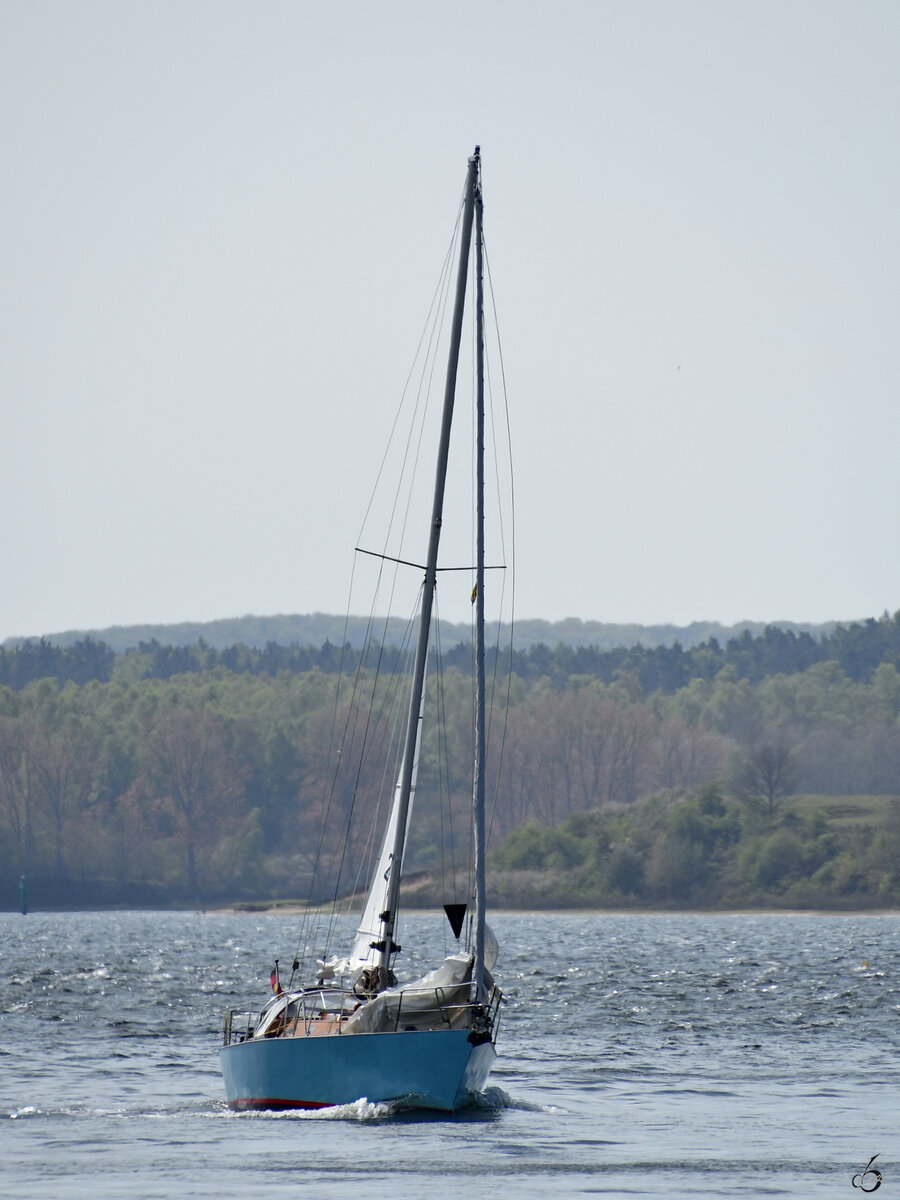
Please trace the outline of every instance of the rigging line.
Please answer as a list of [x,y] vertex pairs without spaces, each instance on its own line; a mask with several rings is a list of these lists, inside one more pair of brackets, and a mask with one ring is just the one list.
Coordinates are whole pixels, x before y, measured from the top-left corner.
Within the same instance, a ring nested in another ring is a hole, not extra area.
[[[448,263],[455,257],[454,248],[457,243],[461,212],[463,206],[461,201],[457,216],[456,227],[453,234],[442,274],[448,278],[439,283],[434,295],[426,324],[429,333],[426,353],[420,378],[414,415],[418,412],[421,404],[423,384],[427,376],[428,384],[426,395],[430,394],[430,389],[436,367],[436,356],[433,352],[437,329],[441,326],[448,302],[449,284]],[[321,865],[327,827],[336,800],[339,764],[335,764],[331,779],[330,791],[327,785],[323,796],[322,821],[317,842],[314,877],[311,882],[310,897]],[[368,647],[367,643],[357,665],[351,692],[351,699],[340,742],[342,748],[353,748],[355,737],[358,698],[361,667]],[[378,473],[378,480],[383,472],[389,448],[394,436],[397,424],[416,365],[422,359],[422,344],[425,339],[424,329],[407,379],[385,455]],[[333,713],[332,733],[329,746],[329,754],[333,756],[336,734],[339,724],[337,717],[340,701],[340,682],[347,677],[343,670],[345,649],[348,642],[345,635],[341,649],[341,671],[335,691],[335,699]],[[336,883],[336,891],[343,873],[348,844],[345,840]],[[402,528],[406,530],[412,499],[412,490],[410,489],[407,499]],[[358,792],[359,776],[352,792],[350,817],[355,806]],[[404,456],[404,463],[408,458],[412,432],[415,428],[414,420]],[[363,529],[370,514],[372,499],[370,499],[363,522]],[[424,425],[419,426],[418,446],[420,451]],[[368,737],[368,725],[363,731],[363,751]],[[384,638],[379,657],[379,665],[382,660],[384,645]],[[443,282],[443,300],[439,303],[438,299],[441,292]],[[397,571],[394,571],[394,585],[396,586]],[[395,520],[392,513],[391,528]],[[429,356],[431,360],[429,372],[428,365]],[[396,513],[396,499],[393,512]],[[439,312],[441,319],[436,319]],[[347,615],[349,618],[349,605]],[[345,622],[345,634],[347,626]]]
[[[511,513],[510,522],[511,554],[513,589],[514,593],[516,535],[515,531],[516,519],[515,478],[512,450],[512,437],[509,407],[508,388],[499,319],[486,241],[483,237],[483,248],[485,263],[485,272],[488,284],[500,372],[506,437],[505,442],[507,449],[507,467],[509,483]],[[493,429],[494,406],[491,407]],[[490,393],[493,399],[493,388]],[[498,444],[495,435],[494,442]]]
[[[339,671],[335,681],[332,717],[326,763],[330,764],[322,780],[323,790],[321,801],[320,820],[312,871],[307,892],[307,909],[300,924],[297,947],[292,961],[299,962],[301,943],[312,939],[319,923],[311,915],[314,909],[314,892],[320,877],[325,835],[334,787],[334,780],[329,792],[328,781],[333,778],[330,765],[333,761],[335,736],[338,725],[337,716],[341,686],[341,682],[344,677],[344,651],[343,646],[339,663]],[[346,645],[349,614],[349,609],[345,620],[343,645]],[[292,969],[291,982],[294,978]]]
[[[400,415],[404,408],[409,387],[418,362],[422,359],[422,346],[428,334],[423,371],[423,376],[431,359],[431,378],[434,372],[436,357],[434,353],[436,334],[444,319],[452,274],[451,268],[458,242],[463,206],[462,200],[459,206],[455,225],[429,309],[413,362],[410,368],[400,401],[360,531],[361,536],[368,520],[374,499],[399,423]],[[331,789],[323,798],[322,822],[320,827],[313,874],[310,884],[310,899],[320,872],[327,828],[334,804],[336,793],[338,764],[336,764]],[[401,480],[406,471],[412,435],[416,427],[416,416],[420,409],[422,397],[422,377],[420,377],[410,430],[402,461]],[[338,727],[337,716],[340,698],[335,694],[334,715],[329,752],[333,755],[335,734]],[[396,494],[384,544],[387,545],[394,524],[399,490]],[[340,742],[342,748],[347,746],[350,711]],[[358,665],[351,693],[351,710],[354,705],[359,671]],[[350,611],[349,602],[345,618],[345,634],[341,654],[342,664]],[[410,491],[401,528],[405,529],[412,497]],[[364,646],[368,643],[374,612],[374,604],[370,614],[370,621]],[[355,562],[354,558],[350,593],[352,597],[352,581],[355,577]],[[396,570],[391,595],[396,587]],[[382,639],[382,646],[386,637],[387,618],[385,624],[385,635]],[[418,442],[421,447],[421,421]],[[345,677],[342,671],[339,680]],[[306,922],[307,928],[312,923]],[[293,960],[297,961],[298,955]]]
[[[419,340],[401,395],[393,423],[365,512],[357,541],[361,542],[369,518],[380,481],[384,473],[391,447],[394,442],[413,376],[419,363],[423,363],[405,450],[401,462],[400,480],[404,477],[409,454],[409,447],[415,425],[422,394],[421,380],[429,361],[434,362],[435,332],[443,323],[443,315],[446,310],[446,298],[452,274],[452,268],[460,231],[463,203],[461,199],[455,224]],[[385,541],[386,545],[393,527],[396,510],[396,497],[389,521]]]
[[[383,651],[387,641],[389,625],[391,614],[394,610],[394,597],[396,590],[399,574],[396,564],[393,572],[388,574],[387,578],[391,580],[389,591],[388,611],[384,619],[380,640],[382,649],[382,653],[379,657],[379,667],[383,659]],[[414,419],[410,427],[410,436],[408,436],[406,448],[404,452],[404,465],[409,457],[409,449],[412,432],[415,428],[416,423],[415,418],[417,412],[420,406],[421,398],[421,381],[417,392],[417,399],[413,414]],[[369,628],[370,634],[374,626],[375,614],[375,610],[378,602],[377,598],[381,591],[380,585],[375,591],[370,612]],[[390,522],[388,532],[385,539],[385,547],[390,537],[390,528],[393,526],[397,509],[397,501],[398,491],[395,495],[394,503]],[[377,577],[379,581],[386,577],[382,566],[379,570]],[[434,339],[434,335],[433,331],[434,321],[432,321],[432,328],[429,346],[429,355],[431,352],[430,347]],[[409,516],[406,516],[403,523],[404,527]],[[395,429],[392,433],[392,440],[396,429],[396,419],[395,421]],[[451,243],[451,248],[450,255],[452,256],[453,243]],[[409,502],[407,502],[407,515],[409,508]],[[401,401],[401,410],[404,403]],[[385,459],[388,451],[386,450]],[[405,474],[405,465],[403,471]]]
[[[420,380],[416,403],[416,413],[418,413],[424,395],[424,405],[421,409],[421,418],[418,428],[418,436],[413,460],[414,466],[407,485],[407,494],[400,536],[400,547],[401,551],[405,541],[413,498],[416,467],[420,459],[425,430],[425,423],[433,389],[434,376],[438,363],[437,351],[440,332],[446,325],[446,315],[452,291],[452,270],[447,270],[441,308],[432,327],[432,337],[428,351],[429,357],[427,361],[430,365],[426,386],[424,370]],[[454,251],[458,239],[458,235],[454,242]],[[412,427],[409,434],[412,442]]]
[[[395,773],[397,772],[396,757],[397,730],[401,722],[405,720],[406,712],[402,705],[402,681],[409,673],[403,674],[402,656],[409,662],[409,647],[414,620],[416,605],[413,614],[408,618],[405,633],[398,652],[401,660],[396,671],[388,673],[386,686],[379,693],[378,684],[384,676],[384,668],[387,649],[384,638],[378,646],[376,676],[373,681],[368,705],[363,706],[366,716],[363,726],[363,743],[359,750],[357,776],[354,786],[349,822],[351,821],[358,800],[366,795],[366,773],[370,760],[367,756],[369,743],[378,736],[380,730],[393,724],[394,736],[387,735],[387,743],[395,745]],[[383,797],[388,786],[391,767],[390,756],[381,756],[382,774],[380,787],[376,788],[376,794]],[[349,836],[344,845],[335,890],[335,901],[346,873],[345,868],[350,842]],[[371,831],[367,843],[372,837]],[[362,854],[366,853],[365,845]]]
[[[463,188],[452,238],[444,261],[441,282],[443,288],[439,308],[432,307],[428,346],[423,362],[416,398],[416,402],[402,466],[403,472],[397,494],[398,499],[405,474],[415,427],[415,419],[419,419],[418,432],[412,470],[407,481],[407,496],[401,525],[399,546],[401,551],[406,538],[413,499],[416,468],[422,449],[426,417],[430,402],[435,372],[438,365],[438,350],[440,342],[440,333],[445,328],[447,310],[453,290],[453,266],[457,257],[457,249],[461,232],[461,221],[465,203],[466,188]],[[392,530],[396,506],[391,515]]]
[[[499,802],[504,760],[509,729],[513,675],[512,666],[513,640],[513,626],[511,621],[509,627],[508,662],[506,674],[506,694],[501,710],[503,715],[498,748],[494,757],[495,765],[493,773],[492,800],[487,835],[488,842],[492,833],[494,820]],[[498,637],[498,653],[496,657],[492,686],[491,713],[490,722],[493,726],[493,712],[494,698],[497,686],[500,660]]]
[[[335,774],[347,762],[352,762],[355,754],[356,735],[358,727],[363,673],[365,665],[369,660],[373,644],[373,614],[370,609],[352,687],[350,705],[340,745],[340,759],[335,764]],[[332,942],[337,914],[337,901],[340,888],[341,873],[340,868],[335,878],[330,918],[326,924],[326,930],[323,941],[323,958],[327,954]],[[342,847],[345,855],[351,835],[352,817],[355,802],[355,787],[351,792],[351,807],[348,814]],[[377,685],[379,664],[377,659],[374,670],[373,687]],[[348,606],[348,613],[352,605],[352,601]]]
[[[494,479],[497,501],[498,524],[500,529],[501,546],[505,554],[504,508],[498,457],[496,450],[499,445],[496,430],[494,396],[491,373],[490,347],[486,340],[484,353],[491,426],[491,438],[494,449]],[[493,727],[495,707],[498,703],[498,688],[502,631],[502,614],[505,608],[505,579],[501,588],[498,612],[496,637],[493,641],[494,653],[487,713],[487,732],[489,744]],[[511,694],[511,674],[507,674],[507,698],[501,709],[504,715],[501,733],[500,758],[502,763],[502,750],[509,718],[509,706]],[[499,788],[499,764],[495,783],[492,787],[495,805]]]
[[387,796],[389,812],[393,797],[393,782],[398,773],[399,745],[399,733],[404,716],[399,678],[409,674],[410,646],[415,626],[415,612],[408,619],[398,651],[397,668],[397,678],[394,686],[388,689],[392,697],[385,700],[383,708],[391,710],[390,724],[393,729],[386,740],[395,747],[392,772],[390,756],[384,756],[381,782],[377,791],[378,799],[372,822],[366,822],[369,830],[365,845],[359,857],[353,890],[356,895],[367,880],[371,880],[375,865],[375,856],[380,843],[378,832],[381,801]]
[[[340,738],[337,738],[341,685],[349,677],[344,667],[349,621],[356,564],[355,559],[351,573],[351,586],[345,618],[344,637],[340,660],[340,669],[336,683],[328,750],[328,767],[323,780],[324,791],[313,873],[308,900],[309,906],[305,920],[301,923],[300,942],[306,937],[317,938],[322,921],[319,906],[312,907],[313,890],[321,877],[322,862],[327,831],[330,824],[340,772],[348,758],[352,758],[354,742],[351,730],[358,721],[358,703],[362,667],[372,640],[372,614],[370,614],[361,652],[353,674],[346,720]],[[333,929],[334,913],[332,913],[328,939]],[[299,961],[299,942],[293,961]],[[336,740],[339,747],[337,757],[335,753]]]
[[500,443],[497,432],[496,413],[494,402],[494,393],[492,384],[490,347],[486,344],[484,350],[486,389],[489,400],[488,411],[490,422],[491,444],[493,448],[492,460],[493,464],[493,480],[496,498],[497,526],[499,530],[500,556],[505,561],[507,553],[506,517],[503,488],[498,450]]
[[[390,586],[388,612],[384,619],[382,634],[380,637],[379,670],[383,663],[384,650],[388,639],[388,632],[390,619],[390,615],[394,609],[394,596],[396,591],[398,576],[398,569],[396,564],[396,560],[383,556],[375,556],[383,559],[382,566],[379,567],[378,576],[379,580],[385,577],[384,566],[384,562],[395,562],[395,568],[393,572],[387,572],[391,582]],[[374,621],[374,611],[377,605],[377,596],[373,600],[372,607],[370,613],[370,628]],[[343,876],[344,864],[344,858],[342,858],[340,872],[338,872],[338,883]],[[390,768],[390,763],[389,758],[385,758],[384,763],[384,768],[386,773]],[[408,624],[407,629],[406,643],[408,648],[410,630],[413,626]],[[365,743],[367,743],[367,732],[363,749],[360,754],[365,754]],[[385,700],[385,705],[390,702]]]
[[[441,843],[441,890],[444,897],[456,895],[455,839],[453,825],[452,800],[452,783],[451,779],[443,648],[441,631],[438,592],[435,593],[435,611],[433,656],[435,681],[435,702],[438,711],[436,725],[438,740],[438,763],[437,774]],[[450,867],[450,893],[447,887],[446,856],[449,847]]]
[[[500,533],[501,548],[505,556],[507,539],[504,519],[505,509],[497,449],[500,444],[497,434],[493,387],[490,371],[490,343],[486,338],[484,350],[490,413],[491,444],[493,448],[494,478],[497,502],[496,508]],[[493,645],[491,676],[487,699],[486,721],[488,744],[493,745],[492,734],[496,709],[499,704],[499,674],[501,667],[501,656],[500,651],[503,635],[502,614],[506,607],[506,578],[500,588],[496,634]],[[488,828],[489,836],[499,798],[499,792],[504,747],[508,725],[512,683],[511,674],[507,672],[506,700],[501,707],[503,718],[499,748],[489,756],[491,764],[491,816]],[[473,632],[473,661],[474,657],[474,636]],[[508,407],[507,403],[507,430],[508,426]],[[472,671],[474,678],[474,661]]]
[[[512,685],[512,675],[515,623],[516,543],[516,505],[515,476],[513,466],[512,439],[507,382],[498,314],[486,241],[483,234],[482,243],[499,362],[505,421],[510,499],[510,559],[511,569],[509,577],[504,575],[501,591],[505,594],[508,577],[510,585],[510,613],[508,643],[509,662],[506,681],[506,697],[503,710],[504,714],[494,779],[495,783],[488,829],[488,840],[491,834],[499,800],[501,777],[509,726]],[[499,652],[501,626],[498,626],[498,648]],[[499,669],[499,653],[495,672]],[[491,405],[492,425],[494,409]]]
[[445,276],[441,307],[432,322],[426,354],[418,381],[412,415],[408,428],[406,441],[398,475],[398,481],[393,504],[382,545],[387,548],[394,530],[402,492],[406,487],[406,498],[400,522],[399,544],[401,551],[405,540],[414,486],[416,466],[420,456],[434,373],[437,360],[437,334],[444,320],[452,275],[448,271]]
[[338,900],[350,843],[354,812],[360,795],[366,748],[373,728],[372,712],[374,708],[375,691],[378,674],[376,669],[369,692],[369,709],[363,725],[362,743],[356,762],[356,771],[350,795],[350,802],[346,817],[346,834],[343,840],[333,887],[331,917],[327,927],[329,944],[333,935],[335,918],[335,907]]
[[[491,813],[488,828],[488,840],[492,831],[494,817],[499,799],[503,761],[509,725],[512,688],[512,653],[513,649],[512,634],[512,621],[509,627],[508,664],[506,674],[506,695],[501,707],[502,721],[498,751],[495,757],[496,764],[493,774]],[[500,680],[499,675],[501,660],[500,652],[502,628],[502,623],[498,622],[496,649],[494,666],[492,674],[491,697],[488,716],[489,732],[493,727],[493,718],[494,706]]]
[[[507,450],[507,467],[509,482],[511,512],[510,516],[511,530],[510,530],[512,573],[513,579],[515,574],[515,516],[516,512],[515,495],[515,478],[513,466],[511,425],[509,411],[508,390],[499,321],[486,241],[483,235],[483,250],[485,265],[485,274],[487,279],[500,372],[506,437],[505,442]],[[494,421],[495,410],[492,402],[491,407],[492,436],[495,446],[499,445],[496,436]],[[490,374],[490,362],[487,366],[489,389],[492,401],[493,395]],[[494,459],[499,469],[499,455]],[[501,532],[502,541],[505,551],[505,539]],[[502,516],[502,507],[498,505],[500,511]],[[503,523],[501,519],[501,531],[503,530]]]
[[[406,677],[410,671],[411,645],[415,628],[416,615],[420,606],[419,600],[407,617],[404,633],[399,650],[395,673],[394,688],[396,695],[395,721],[403,721],[403,714],[400,707],[400,679]],[[388,597],[387,611],[382,624],[381,639],[382,645],[386,645],[389,634],[389,626],[395,607],[395,598],[400,572],[396,560],[386,559],[394,562],[394,570],[389,576],[391,582]],[[373,597],[372,610],[373,618],[378,597]],[[385,772],[389,771],[389,762],[387,756],[384,761]],[[420,585],[419,596],[423,593]],[[393,800],[393,792],[391,792],[391,804]],[[381,570],[378,577],[383,577]],[[398,747],[397,754],[401,753]],[[395,763],[395,775],[397,768]]]
[[[365,718],[362,727],[362,741],[357,756],[354,751],[357,766],[346,823],[347,832],[343,842],[337,873],[335,877],[331,919],[328,925],[329,944],[333,935],[337,915],[336,910],[352,835],[354,813],[363,790],[364,773],[368,763],[366,753],[372,734],[376,734],[384,712],[391,707],[390,695],[395,689],[388,685],[386,701],[375,703],[386,650],[383,639],[380,640],[370,688],[368,690],[368,702],[361,705]],[[362,681],[363,661],[361,657],[357,677]],[[366,649],[373,647],[370,639]]]

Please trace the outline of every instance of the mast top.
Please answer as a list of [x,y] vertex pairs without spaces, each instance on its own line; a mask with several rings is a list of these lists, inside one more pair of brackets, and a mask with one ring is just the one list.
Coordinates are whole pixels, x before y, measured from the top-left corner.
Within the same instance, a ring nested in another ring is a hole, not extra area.
[[481,200],[481,170],[480,145],[476,145],[473,155],[469,158],[468,163],[470,169],[474,169],[474,173],[473,188],[480,204]]

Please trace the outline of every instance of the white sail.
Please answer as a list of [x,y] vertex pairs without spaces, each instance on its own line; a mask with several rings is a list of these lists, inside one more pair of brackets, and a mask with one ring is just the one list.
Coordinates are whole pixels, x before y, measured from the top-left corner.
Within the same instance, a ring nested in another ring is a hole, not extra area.
[[386,910],[387,901],[388,881],[398,818],[400,783],[395,788],[391,812],[377,865],[349,958],[352,973],[356,975],[362,968],[375,966],[379,960],[379,952],[371,946],[371,942],[380,940],[382,936],[382,923],[379,915]]
[[[392,805],[379,856],[349,959],[351,973],[355,978],[363,969],[376,966],[380,959],[379,951],[370,944],[381,941],[385,935],[381,917],[388,905],[389,876],[397,833],[397,828],[401,806],[401,782],[399,778],[394,790]],[[412,812],[418,768],[422,714],[420,710],[407,817],[407,832]],[[404,831],[403,847],[405,853],[406,835]]]

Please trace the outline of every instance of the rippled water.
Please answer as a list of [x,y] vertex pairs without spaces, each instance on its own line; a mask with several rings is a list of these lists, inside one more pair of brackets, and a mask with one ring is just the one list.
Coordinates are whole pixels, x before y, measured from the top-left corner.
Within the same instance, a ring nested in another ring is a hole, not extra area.
[[[3,1194],[22,1200],[56,1198],[295,1197],[301,1189],[315,1200],[463,1193],[477,1197],[651,1196],[859,1196],[850,1179],[878,1152],[886,1196],[900,1185],[896,1108],[900,1079],[900,917],[554,915],[502,914],[491,921],[502,945],[497,978],[508,997],[501,1026],[498,1062],[482,1102],[453,1117],[401,1114],[365,1102],[319,1113],[231,1114],[225,1107],[217,1057],[222,1010],[264,998],[272,957],[289,961],[297,943],[296,919],[266,914],[0,914],[0,1176]],[[404,945],[422,944],[421,964],[443,951],[443,928],[435,918],[415,915],[404,923]]]

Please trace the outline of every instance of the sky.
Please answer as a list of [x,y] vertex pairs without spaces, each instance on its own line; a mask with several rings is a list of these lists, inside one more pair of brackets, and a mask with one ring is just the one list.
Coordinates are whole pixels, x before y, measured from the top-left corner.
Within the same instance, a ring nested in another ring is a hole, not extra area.
[[507,380],[517,494],[517,611],[519,617],[655,623],[853,620],[900,609],[898,513],[900,246],[900,7],[892,0],[561,0],[552,6],[521,0],[454,4],[200,0],[0,0],[0,637],[260,614],[344,611],[353,543],[453,225],[469,153],[481,143],[488,241]]

